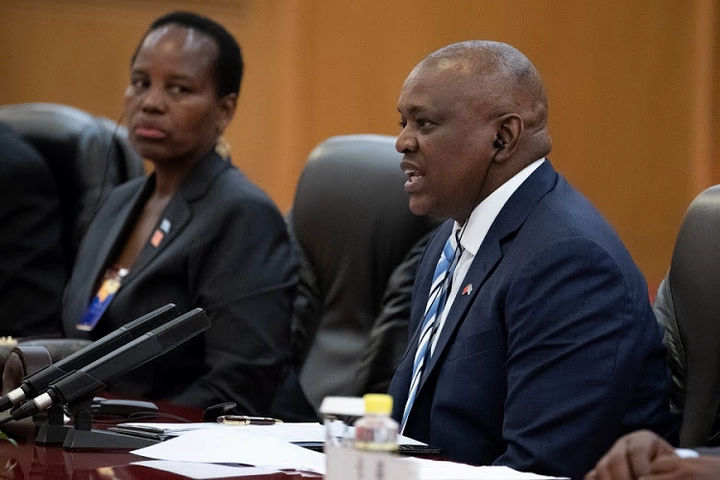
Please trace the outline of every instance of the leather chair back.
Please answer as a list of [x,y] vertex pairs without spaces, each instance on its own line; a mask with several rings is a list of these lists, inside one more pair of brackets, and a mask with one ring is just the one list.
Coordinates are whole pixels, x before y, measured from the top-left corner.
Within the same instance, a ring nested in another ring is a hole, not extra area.
[[144,174],[143,162],[128,144],[126,130],[108,119],[94,116],[84,111],[65,105],[46,103],[27,103],[4,106],[0,106],[0,119],[35,146],[46,160],[57,181],[64,218],[63,245],[68,263],[71,268],[81,240],[102,199],[114,186],[133,178]]
[[[311,153],[299,181],[289,221],[290,228],[301,251],[301,284],[293,321],[295,358],[301,365],[299,377],[302,389],[315,410],[326,395],[361,395],[367,387],[367,378],[377,378],[376,372],[360,372],[361,367],[382,364],[386,372],[379,375],[391,376],[394,365],[406,347],[410,296],[418,254],[408,260],[409,253],[417,243],[439,224],[439,220],[417,217],[410,212],[403,185],[407,178],[400,168],[401,155],[395,151],[395,137],[376,135],[349,135],[330,138],[317,146]],[[384,328],[392,334],[372,343],[370,338]],[[372,361],[373,354],[382,355],[381,361]],[[383,352],[371,350],[383,347]]]
[[[46,161],[56,180],[63,217],[63,228],[62,232],[63,252],[68,272],[72,268],[81,240],[102,200],[114,186],[145,173],[143,162],[131,148],[127,140],[126,130],[108,119],[94,116],[86,112],[69,106],[49,103],[27,103],[0,106],[0,120],[22,136],[37,149]],[[22,345],[44,347],[54,362],[87,345],[90,341],[73,339],[36,338],[31,340],[23,340]],[[0,371],[4,370],[6,360],[14,345],[0,342]]]
[[676,241],[668,276],[661,286],[654,307],[659,320],[666,328],[666,339],[669,349],[675,388],[675,402],[682,411],[682,423],[680,431],[680,446],[690,447],[707,445],[720,408],[720,184],[706,190],[696,197],[687,210]]

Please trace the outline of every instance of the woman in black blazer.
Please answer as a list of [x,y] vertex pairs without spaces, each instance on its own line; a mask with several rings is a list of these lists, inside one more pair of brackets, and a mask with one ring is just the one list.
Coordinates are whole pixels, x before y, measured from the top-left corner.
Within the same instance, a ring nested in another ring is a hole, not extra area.
[[243,67],[240,48],[229,32],[212,20],[184,11],[162,16],[151,25],[131,59],[131,80],[124,97],[130,141],[142,157],[153,163],[154,171],[148,178],[131,181],[114,190],[96,216],[85,237],[63,303],[63,319],[66,335],[97,339],[124,324],[167,303],[175,303],[181,313],[199,307],[205,309],[213,325],[204,334],[110,383],[109,389],[121,395],[166,400],[179,404],[205,407],[219,402],[236,401],[238,413],[261,414],[268,411],[289,353],[289,321],[296,276],[296,262],[283,218],[271,199],[217,152],[218,139],[234,115]]

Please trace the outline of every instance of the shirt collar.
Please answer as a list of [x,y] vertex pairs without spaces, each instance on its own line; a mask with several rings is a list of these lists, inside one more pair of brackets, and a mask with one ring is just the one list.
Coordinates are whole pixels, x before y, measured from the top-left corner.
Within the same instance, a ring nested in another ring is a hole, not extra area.
[[[545,158],[541,158],[527,166],[507,181],[476,206],[468,219],[466,228],[460,239],[463,249],[475,256],[479,248],[493,223],[503,207],[512,195],[533,172],[544,162]],[[455,234],[463,227],[456,221],[452,233]]]

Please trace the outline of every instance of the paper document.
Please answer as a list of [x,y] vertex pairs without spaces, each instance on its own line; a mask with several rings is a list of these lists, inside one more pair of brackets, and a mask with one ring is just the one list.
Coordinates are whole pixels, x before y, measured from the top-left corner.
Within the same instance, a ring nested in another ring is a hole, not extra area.
[[[239,464],[279,469],[291,469],[323,473],[325,469],[325,458],[324,454],[306,449],[277,438],[256,435],[248,431],[248,427],[239,427],[225,426],[225,428],[203,429],[187,432],[175,438],[131,452],[149,458],[160,460],[208,463]],[[266,426],[267,430],[274,426]]]
[[[140,423],[124,425],[137,425],[147,429],[153,429],[178,436],[160,443],[131,452],[148,458],[170,462],[185,462],[248,465],[263,468],[306,471],[325,474],[326,458],[324,454],[303,448],[289,442],[322,442],[324,438],[324,427],[317,423],[286,423],[266,426],[258,425],[236,426],[217,423],[179,424],[151,424]],[[556,478],[517,471],[507,467],[487,466],[473,466],[449,462],[405,457],[395,457],[394,461],[407,462],[417,474],[418,480],[548,480]],[[144,465],[168,470],[182,468],[182,464],[175,465],[168,463],[151,464],[143,462]],[[188,465],[185,473],[178,472],[191,478],[204,478],[192,476],[192,467]],[[421,443],[405,437],[406,441]]]
[[125,433],[143,433],[170,436],[175,436],[192,431],[203,429],[213,429],[228,428],[227,424],[205,422],[201,423],[156,423],[133,422],[129,423],[121,423],[109,429]]
[[[299,423],[280,423],[272,425],[245,425],[241,426],[210,422],[196,423],[153,423],[133,422],[119,424],[110,430],[126,433],[145,433],[168,437],[172,437],[182,435],[192,431],[211,429],[215,431],[227,429],[241,429],[246,432],[260,436],[277,438],[292,443],[323,443],[325,438],[325,426],[317,422]],[[398,440],[399,445],[427,445],[411,438],[399,435]]]

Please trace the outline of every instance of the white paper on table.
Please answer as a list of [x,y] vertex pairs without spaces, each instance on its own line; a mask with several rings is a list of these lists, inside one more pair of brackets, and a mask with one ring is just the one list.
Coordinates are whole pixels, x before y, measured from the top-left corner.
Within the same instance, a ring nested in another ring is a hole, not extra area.
[[136,428],[144,431],[169,433],[190,431],[202,429],[211,429],[228,427],[230,425],[213,422],[200,422],[178,423],[148,422],[127,422],[116,425],[119,427]]
[[188,432],[175,438],[133,451],[132,453],[153,459],[186,462],[240,464],[279,469],[292,469],[324,473],[325,469],[325,455],[276,438],[254,435],[244,427],[207,429]]
[[[206,429],[218,430],[232,428],[241,428],[246,431],[254,434],[278,438],[290,442],[310,442],[323,443],[325,438],[325,426],[317,422],[298,422],[280,423],[272,425],[247,425],[243,426],[209,422],[197,423],[163,423],[141,422],[129,422],[116,425],[117,427],[144,432],[163,434],[170,436],[178,436],[195,430]],[[398,444],[403,445],[426,445],[426,444],[398,434]]]
[[174,437],[192,431],[204,429],[218,429],[230,427],[228,425],[219,423],[205,422],[175,423],[140,422],[128,422],[121,423],[110,429],[112,431],[118,431],[121,433],[140,433],[155,434],[159,436]]
[[500,466],[473,466],[465,464],[416,458],[408,458],[403,461],[415,463],[418,468],[420,480],[555,480],[565,477],[552,477],[517,471],[508,467]]
[[[258,435],[275,437],[289,442],[293,442],[323,443],[326,435],[325,426],[317,422],[305,423],[280,423],[268,426],[260,425],[235,426],[235,428],[241,428]],[[424,446],[424,443],[402,435],[398,435],[398,445],[413,445]],[[350,435],[354,438],[354,427],[350,427]]]
[[168,472],[197,480],[234,477],[251,476],[274,473],[278,472],[278,470],[253,467],[239,467],[201,463],[180,462],[156,460],[151,460],[147,461],[135,462],[131,464]]
[[[325,474],[325,455],[292,444],[282,439],[252,433],[252,429],[245,427],[230,427],[197,430],[188,432],[173,439],[131,452],[152,459],[180,462],[239,464],[282,470],[300,470]],[[420,480],[548,480],[558,478],[517,471],[507,467],[497,466],[473,466],[450,462],[416,458],[396,458],[400,461],[413,463],[417,469]]]

